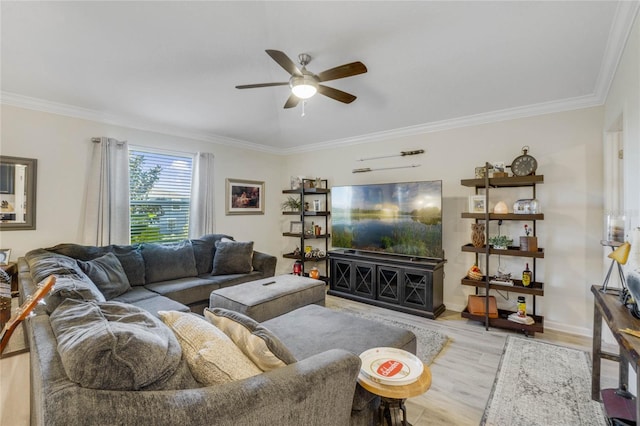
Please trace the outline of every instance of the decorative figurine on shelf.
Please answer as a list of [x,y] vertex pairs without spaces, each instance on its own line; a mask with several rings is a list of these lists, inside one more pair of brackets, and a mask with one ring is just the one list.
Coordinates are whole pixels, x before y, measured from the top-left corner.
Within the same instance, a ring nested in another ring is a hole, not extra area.
[[483,278],[483,274],[479,267],[475,263],[468,271],[467,275],[470,279],[477,280],[482,280]]
[[298,276],[302,275],[302,263],[300,260],[296,260],[294,264],[293,265],[293,274]]
[[524,226],[526,236],[519,236],[520,244],[520,251],[538,252],[537,237],[534,236],[530,236],[531,229],[526,223]]
[[310,271],[309,273],[309,277],[314,279],[318,279],[319,277],[319,271],[317,267],[313,267]]
[[475,224],[471,224],[472,233],[471,237],[472,241],[472,245],[477,248],[484,246],[485,240],[485,224],[477,224],[473,223]]

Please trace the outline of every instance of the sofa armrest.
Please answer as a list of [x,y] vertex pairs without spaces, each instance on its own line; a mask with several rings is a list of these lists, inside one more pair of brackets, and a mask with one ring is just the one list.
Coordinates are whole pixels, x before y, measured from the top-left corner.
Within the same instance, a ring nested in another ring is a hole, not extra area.
[[133,424],[174,425],[178,424],[231,426],[242,425],[318,426],[327,424],[348,425],[360,362],[359,357],[346,351],[337,349],[328,351],[279,369],[236,382],[196,389],[169,391],[145,391],[133,392],[103,391],[80,388],[69,383],[46,396],[47,409],[44,414],[44,422],[48,425]]
[[276,257],[262,252],[254,251],[252,263],[254,270],[261,272],[263,277],[270,277],[275,275],[275,271],[276,267],[277,259]]

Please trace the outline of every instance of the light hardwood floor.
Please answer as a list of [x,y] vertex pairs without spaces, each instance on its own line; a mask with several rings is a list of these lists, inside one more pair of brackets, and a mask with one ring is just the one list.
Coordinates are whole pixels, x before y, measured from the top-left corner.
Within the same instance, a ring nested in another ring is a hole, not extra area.
[[[435,320],[420,317],[373,306],[337,297],[327,296],[326,306],[340,306],[349,310],[374,312],[392,319],[394,318],[443,333],[449,337],[449,342],[431,365],[432,379],[432,387],[424,394],[406,401],[409,422],[416,426],[439,425],[478,425],[480,421],[490,394],[500,361],[506,338],[510,334],[519,334],[512,331],[490,328],[488,332],[481,323],[466,320],[461,317],[459,312],[447,311]],[[591,352],[591,338],[546,330],[544,333],[536,333],[535,339]],[[617,387],[617,363],[603,360],[602,387]],[[614,346],[606,346],[607,351],[616,352]]]

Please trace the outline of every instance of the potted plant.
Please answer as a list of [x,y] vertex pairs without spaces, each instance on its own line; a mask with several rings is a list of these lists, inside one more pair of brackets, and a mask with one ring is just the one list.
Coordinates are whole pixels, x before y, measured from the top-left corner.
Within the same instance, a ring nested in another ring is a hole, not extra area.
[[529,251],[536,252],[538,249],[537,241],[537,237],[531,235],[530,237],[531,229],[526,223],[524,226],[526,236],[519,236],[520,242],[520,251]]
[[512,244],[513,240],[504,235],[497,235],[499,236],[494,236],[489,238],[489,244],[495,249],[501,249],[505,250]]
[[281,208],[284,210],[295,211],[299,211],[301,210],[302,202],[300,199],[295,197],[289,196],[286,201],[285,201],[281,204]]

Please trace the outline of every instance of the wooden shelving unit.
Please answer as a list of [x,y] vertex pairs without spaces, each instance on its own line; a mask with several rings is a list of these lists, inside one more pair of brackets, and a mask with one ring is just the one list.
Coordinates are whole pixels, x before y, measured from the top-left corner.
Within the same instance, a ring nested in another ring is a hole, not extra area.
[[[485,223],[485,238],[486,244],[482,247],[475,247],[471,244],[467,244],[461,247],[461,251],[475,254],[475,262],[479,265],[479,255],[484,255],[485,265],[485,271],[489,271],[491,256],[496,255],[532,258],[532,280],[530,285],[525,287],[521,280],[513,279],[514,286],[490,283],[486,275],[480,280],[474,280],[464,276],[461,280],[462,285],[475,287],[477,295],[480,289],[484,289],[484,294],[488,295],[493,290],[497,290],[527,295],[531,295],[533,302],[532,314],[528,313],[536,322],[531,325],[520,324],[506,319],[513,311],[499,309],[498,318],[489,318],[487,312],[483,315],[473,315],[466,310],[461,313],[462,317],[484,323],[487,330],[491,327],[503,328],[521,331],[528,335],[544,331],[544,318],[536,314],[536,297],[544,296],[544,284],[536,280],[536,259],[544,259],[545,253],[544,248],[539,248],[535,251],[521,251],[519,247],[507,247],[507,249],[495,249],[489,246],[489,227],[491,221],[526,221],[533,222],[533,236],[536,236],[536,221],[544,220],[544,215],[539,213],[533,214],[497,214],[488,212],[482,213],[475,213],[465,212],[461,213],[461,218]],[[489,206],[490,192],[499,188],[532,187],[532,198],[536,198],[536,185],[544,183],[544,175],[519,176],[492,178],[488,177],[491,164],[485,163],[485,178],[469,179],[461,180],[461,185],[474,188],[476,196],[484,190],[485,206]],[[489,302],[487,298],[485,312],[489,310]]]

